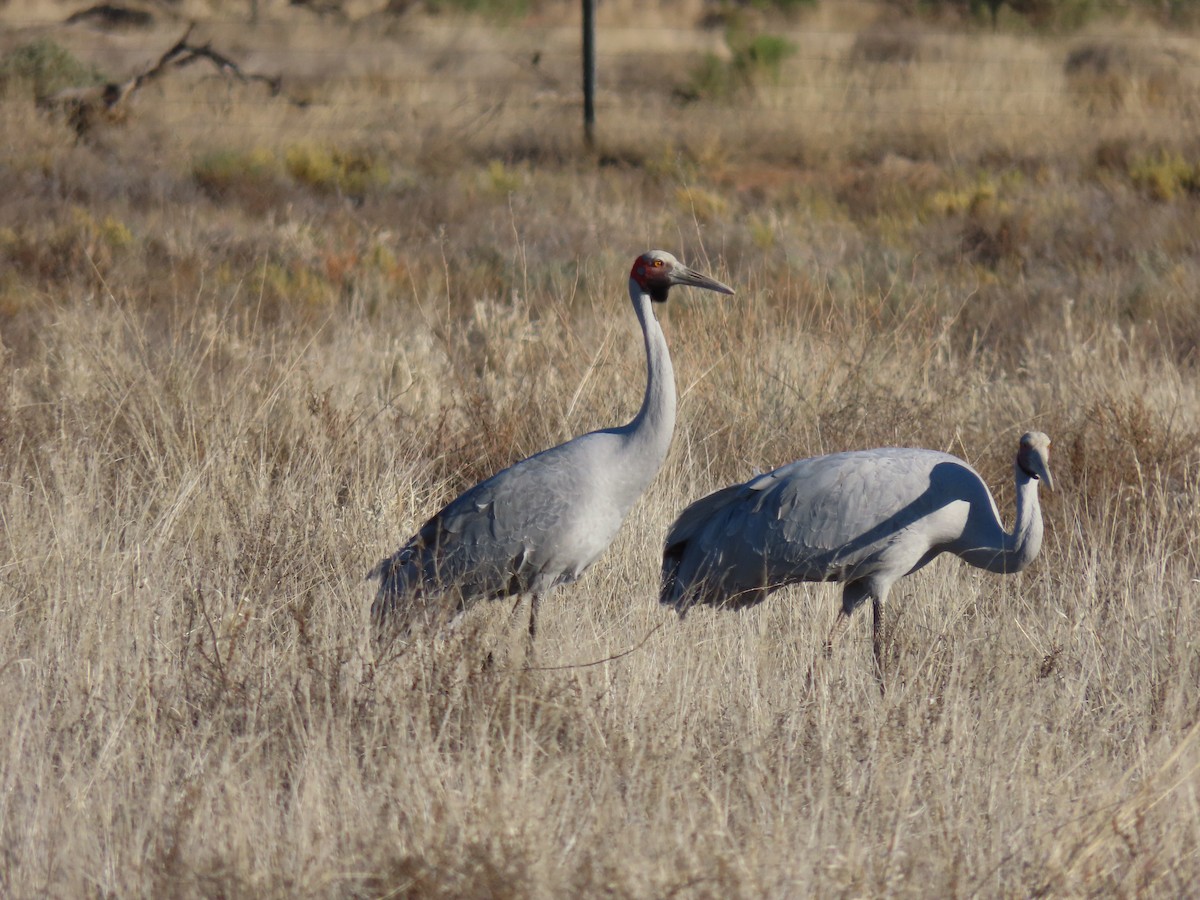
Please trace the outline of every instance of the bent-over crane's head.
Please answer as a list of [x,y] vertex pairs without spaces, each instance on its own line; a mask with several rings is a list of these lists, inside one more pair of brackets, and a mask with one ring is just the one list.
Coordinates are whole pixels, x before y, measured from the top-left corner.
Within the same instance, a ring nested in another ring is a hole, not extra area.
[[1041,432],[1028,432],[1021,437],[1017,458],[1017,465],[1025,474],[1034,479],[1043,481],[1049,489],[1053,489],[1053,481],[1048,465],[1048,461],[1051,439],[1045,434]]
[[656,302],[666,302],[670,288],[675,285],[686,285],[731,295],[735,292],[724,284],[700,273],[690,268],[679,261],[670,253],[660,250],[652,250],[643,254],[635,260],[629,277]]

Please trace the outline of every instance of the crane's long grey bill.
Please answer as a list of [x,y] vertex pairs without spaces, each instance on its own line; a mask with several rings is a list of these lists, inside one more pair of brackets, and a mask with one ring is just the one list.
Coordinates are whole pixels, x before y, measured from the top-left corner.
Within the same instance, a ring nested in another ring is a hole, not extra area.
[[680,284],[701,288],[716,292],[730,295],[734,294],[733,289],[722,283],[689,268],[683,268],[676,271],[676,281]]

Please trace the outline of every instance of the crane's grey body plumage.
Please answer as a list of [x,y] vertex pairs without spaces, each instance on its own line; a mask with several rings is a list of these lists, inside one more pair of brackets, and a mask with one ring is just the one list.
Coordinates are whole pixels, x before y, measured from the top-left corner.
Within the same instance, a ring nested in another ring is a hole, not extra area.
[[[608,547],[652,474],[632,467],[616,474],[604,463],[620,455],[620,437],[612,432],[594,432],[527,458],[474,486],[433,516],[397,554],[381,563],[373,574],[382,577],[375,613],[377,619],[393,611],[382,606],[417,594],[445,586],[461,594],[462,606],[476,599],[491,599],[527,593],[544,594],[556,586],[575,581]],[[582,484],[597,487],[588,497],[578,488]],[[441,614],[458,610],[432,609],[425,612]]]
[[676,398],[673,372],[664,336],[651,309],[652,301],[665,302],[670,285],[687,284],[729,294],[731,289],[691,270],[663,251],[651,251],[636,260],[630,281],[630,295],[643,332],[647,357],[647,386],[639,413],[625,426],[591,432],[527,458],[473,486],[434,515],[397,553],[381,562],[370,574],[382,580],[371,613],[377,627],[391,621],[405,629],[419,622],[435,625],[479,600],[531,594],[530,636],[536,631],[537,600],[558,585],[573,582],[605,551],[666,457],[674,427]]
[[1049,439],[1041,433],[1023,436],[1014,469],[1017,489],[1017,523],[1012,533],[1005,532],[993,497],[978,473],[963,460],[943,452],[906,448],[885,448],[841,453],[799,460],[740,484],[722,489],[686,507],[671,527],[664,547],[660,601],[683,612],[698,603],[734,608],[754,605],[785,585],[807,581],[835,581],[844,583],[842,611],[834,632],[857,606],[870,597],[874,603],[877,629],[882,606],[894,581],[923,567],[943,552],[953,553],[973,565],[998,573],[1021,571],[1038,555],[1044,533],[1036,491],[1039,481],[1051,482],[1048,466]]

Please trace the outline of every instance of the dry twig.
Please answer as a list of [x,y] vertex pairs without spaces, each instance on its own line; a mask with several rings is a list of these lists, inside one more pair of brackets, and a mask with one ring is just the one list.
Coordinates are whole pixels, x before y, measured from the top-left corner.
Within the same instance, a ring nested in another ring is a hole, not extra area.
[[122,82],[110,82],[103,85],[81,88],[70,88],[59,92],[43,101],[43,106],[64,112],[79,137],[85,137],[99,121],[124,121],[129,98],[144,85],[163,76],[168,70],[186,67],[200,60],[208,60],[222,73],[232,76],[242,83],[260,82],[267,85],[272,96],[279,95],[282,85],[281,77],[244,72],[238,64],[226,55],[212,48],[211,42],[195,45],[188,42],[194,26],[189,25],[183,36],[148,69]]

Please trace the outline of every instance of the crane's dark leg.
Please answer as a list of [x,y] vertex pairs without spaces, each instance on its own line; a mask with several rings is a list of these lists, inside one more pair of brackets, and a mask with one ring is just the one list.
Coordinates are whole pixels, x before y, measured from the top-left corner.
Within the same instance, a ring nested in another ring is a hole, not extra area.
[[883,658],[887,640],[887,629],[884,621],[885,609],[885,600],[878,597],[872,597],[873,615],[873,651],[877,676],[881,695],[885,693],[884,662]]
[[[537,617],[541,600],[541,595],[533,592],[530,596],[530,606],[528,624],[528,638],[531,642],[536,638],[537,628]],[[517,620],[517,613],[525,597],[525,594],[519,594],[510,613],[510,622],[515,625]]]
[[825,654],[828,658],[832,653],[834,644],[841,636],[845,631],[849,624],[850,618],[849,614],[844,609],[839,611],[834,623],[829,632],[825,645]]
[[[533,658],[534,638],[538,637],[538,609],[541,605],[541,594],[529,594],[529,622],[526,633],[526,666],[530,665],[528,661]],[[509,620],[510,626],[517,624],[517,612],[521,610],[521,604],[527,596],[523,594],[518,594],[516,601],[512,606],[512,610],[509,614]]]
[[[828,634],[824,648],[824,655],[826,659],[831,657],[835,643],[839,640],[849,626],[851,614],[866,598],[869,594],[869,590],[863,582],[847,582],[843,587],[842,608],[839,612]],[[810,667],[809,678],[809,684],[813,684],[812,669]]]
[[531,645],[536,638],[537,628],[537,616],[541,600],[541,595],[537,593],[532,593],[530,603],[530,614],[528,626],[528,634]]
[[871,595],[870,587],[863,581],[851,581],[844,584],[843,588],[842,607],[836,620],[829,633],[826,643],[826,654],[831,653],[834,642],[843,634],[849,624],[851,613]]
[[[828,634],[824,647],[824,658],[827,660],[831,658],[834,645],[845,631],[849,623],[849,616],[843,608],[838,614]],[[810,666],[807,675],[806,682],[810,691],[815,684],[815,671],[818,664],[815,660]]]

